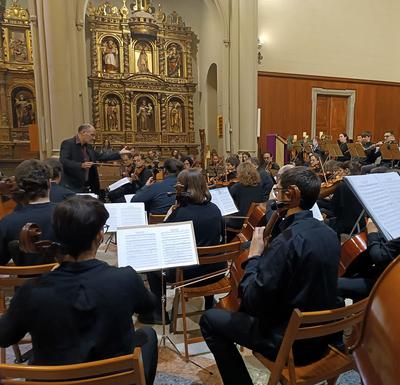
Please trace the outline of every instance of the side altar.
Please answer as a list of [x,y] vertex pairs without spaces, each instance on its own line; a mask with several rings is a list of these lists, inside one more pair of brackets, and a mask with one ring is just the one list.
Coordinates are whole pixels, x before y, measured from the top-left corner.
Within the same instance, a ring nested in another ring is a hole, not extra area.
[[87,9],[87,20],[90,30],[90,49],[91,71],[89,82],[92,95],[92,107],[93,121],[98,133],[96,142],[101,143],[108,141],[113,145],[131,144],[143,151],[156,148],[164,155],[169,155],[174,148],[178,149],[184,153],[198,154],[195,131],[193,100],[196,89],[192,68],[197,50],[197,37],[176,12],[166,15],[160,8],[156,9],[148,0],[131,1],[129,9],[126,0],[122,0],[122,8],[106,2],[94,7],[90,2]]

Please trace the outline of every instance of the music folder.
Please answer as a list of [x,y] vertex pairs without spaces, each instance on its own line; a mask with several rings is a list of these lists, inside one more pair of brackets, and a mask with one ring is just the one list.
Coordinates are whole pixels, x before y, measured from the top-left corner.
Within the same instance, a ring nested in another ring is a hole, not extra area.
[[368,214],[386,239],[389,240],[400,237],[400,223],[398,214],[400,211],[400,176],[394,171],[389,173],[382,173],[362,175],[350,176],[345,177],[344,180],[357,197]]
[[165,223],[145,226],[125,227],[119,227],[117,231],[117,241],[118,263],[118,267],[129,266],[133,267],[136,271],[141,272],[195,265],[199,264],[195,237],[192,220],[187,222]]

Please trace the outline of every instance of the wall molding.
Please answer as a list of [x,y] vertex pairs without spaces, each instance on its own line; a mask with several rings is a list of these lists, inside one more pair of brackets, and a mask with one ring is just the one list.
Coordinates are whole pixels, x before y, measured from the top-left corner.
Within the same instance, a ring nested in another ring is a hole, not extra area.
[[338,82],[349,83],[364,84],[388,86],[400,87],[400,82],[396,82],[376,80],[365,79],[347,78],[326,76],[310,75],[301,74],[285,73],[274,72],[262,71],[258,71],[258,76],[272,77],[283,78],[304,79],[308,80],[325,81]]

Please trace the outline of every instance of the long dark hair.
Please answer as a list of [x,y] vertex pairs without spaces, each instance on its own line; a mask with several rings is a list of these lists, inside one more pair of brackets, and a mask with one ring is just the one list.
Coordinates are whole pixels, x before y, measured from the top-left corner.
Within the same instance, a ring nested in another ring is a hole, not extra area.
[[199,169],[194,168],[190,169],[184,170],[180,172],[177,178],[177,182],[182,186],[183,191],[187,193],[187,201],[193,203],[199,204],[211,201],[211,195],[208,189],[205,178],[204,178]]

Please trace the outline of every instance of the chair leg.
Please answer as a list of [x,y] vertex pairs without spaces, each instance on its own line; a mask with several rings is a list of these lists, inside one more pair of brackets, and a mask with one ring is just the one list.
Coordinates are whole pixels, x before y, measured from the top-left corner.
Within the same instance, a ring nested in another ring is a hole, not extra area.
[[0,348],[0,362],[1,364],[5,364],[6,362],[6,349],[4,348]]
[[177,331],[177,321],[179,316],[179,312],[180,294],[180,290],[176,290],[173,302],[172,311],[172,320],[171,324],[172,328],[171,330],[174,335]]
[[186,312],[186,300],[183,294],[181,292],[181,304],[183,329],[184,341],[185,359],[187,363],[189,360],[188,341],[187,321]]
[[22,361],[22,357],[21,352],[19,346],[20,345],[15,344],[11,346],[13,347],[12,348],[14,352],[15,358],[15,362],[17,363],[21,363]]
[[327,385],[335,385],[337,381],[339,376],[337,376],[328,380],[327,381]]

